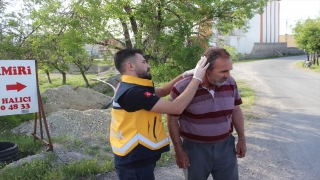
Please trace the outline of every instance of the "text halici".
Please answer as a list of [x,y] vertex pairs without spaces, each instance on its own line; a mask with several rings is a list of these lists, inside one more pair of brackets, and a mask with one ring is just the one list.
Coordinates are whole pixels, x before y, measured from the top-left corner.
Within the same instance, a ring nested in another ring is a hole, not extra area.
[[23,97],[7,98],[2,98],[2,104],[18,103],[27,102],[31,102],[31,97],[29,96],[27,97]]
[[30,66],[24,67],[26,66],[12,66],[4,67],[6,66],[1,66],[0,70],[0,75],[4,76],[5,75],[32,75]]

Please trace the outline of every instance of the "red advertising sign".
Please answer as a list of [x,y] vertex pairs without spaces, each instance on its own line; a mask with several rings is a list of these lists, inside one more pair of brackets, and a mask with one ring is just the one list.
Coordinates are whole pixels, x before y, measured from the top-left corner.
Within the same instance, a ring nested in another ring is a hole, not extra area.
[[36,71],[35,60],[0,60],[0,116],[19,114],[33,113],[38,112],[38,103],[37,88]]

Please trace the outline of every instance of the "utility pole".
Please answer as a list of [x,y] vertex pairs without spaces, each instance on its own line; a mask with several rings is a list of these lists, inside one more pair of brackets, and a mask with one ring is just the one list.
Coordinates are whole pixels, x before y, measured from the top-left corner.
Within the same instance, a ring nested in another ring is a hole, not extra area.
[[287,42],[287,38],[288,34],[287,35],[288,31],[288,19],[286,19],[286,31],[285,38],[285,42]]
[[286,18],[286,28],[285,41],[287,44],[288,47],[288,28],[289,24],[288,26],[290,20],[292,19],[290,18],[291,19]]

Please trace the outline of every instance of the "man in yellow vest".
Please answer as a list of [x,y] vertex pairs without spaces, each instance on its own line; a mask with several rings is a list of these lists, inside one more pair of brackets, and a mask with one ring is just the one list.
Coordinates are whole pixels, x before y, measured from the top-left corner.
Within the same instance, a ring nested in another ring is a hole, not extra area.
[[[141,50],[137,49],[124,49],[117,52],[114,58],[114,62],[117,69],[122,75],[122,80],[117,89],[114,99],[112,113],[112,119],[110,129],[110,141],[114,155],[114,161],[118,178],[120,180],[154,180],[154,171],[156,163],[160,158],[163,152],[169,151],[169,141],[161,120],[161,113],[166,114],[181,114],[193,97],[207,69],[209,64],[206,65],[206,58],[202,56],[193,71],[187,71],[159,88],[155,88],[153,82],[151,81],[150,66],[143,56]],[[193,74],[193,77],[184,92],[172,102],[160,98],[169,94],[173,85],[184,77]]]

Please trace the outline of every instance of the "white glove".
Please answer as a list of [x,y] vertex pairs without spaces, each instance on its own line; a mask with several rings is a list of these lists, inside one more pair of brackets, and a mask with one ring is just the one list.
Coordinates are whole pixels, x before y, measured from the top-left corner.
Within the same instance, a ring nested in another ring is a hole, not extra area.
[[202,79],[204,76],[208,67],[209,67],[209,63],[206,64],[207,60],[208,59],[204,56],[202,56],[200,60],[198,62],[194,70],[194,73],[193,78],[198,79],[201,83],[202,81]]
[[194,69],[190,69],[192,70],[185,71],[182,75],[183,78],[187,78],[185,77],[190,76],[194,74]]

